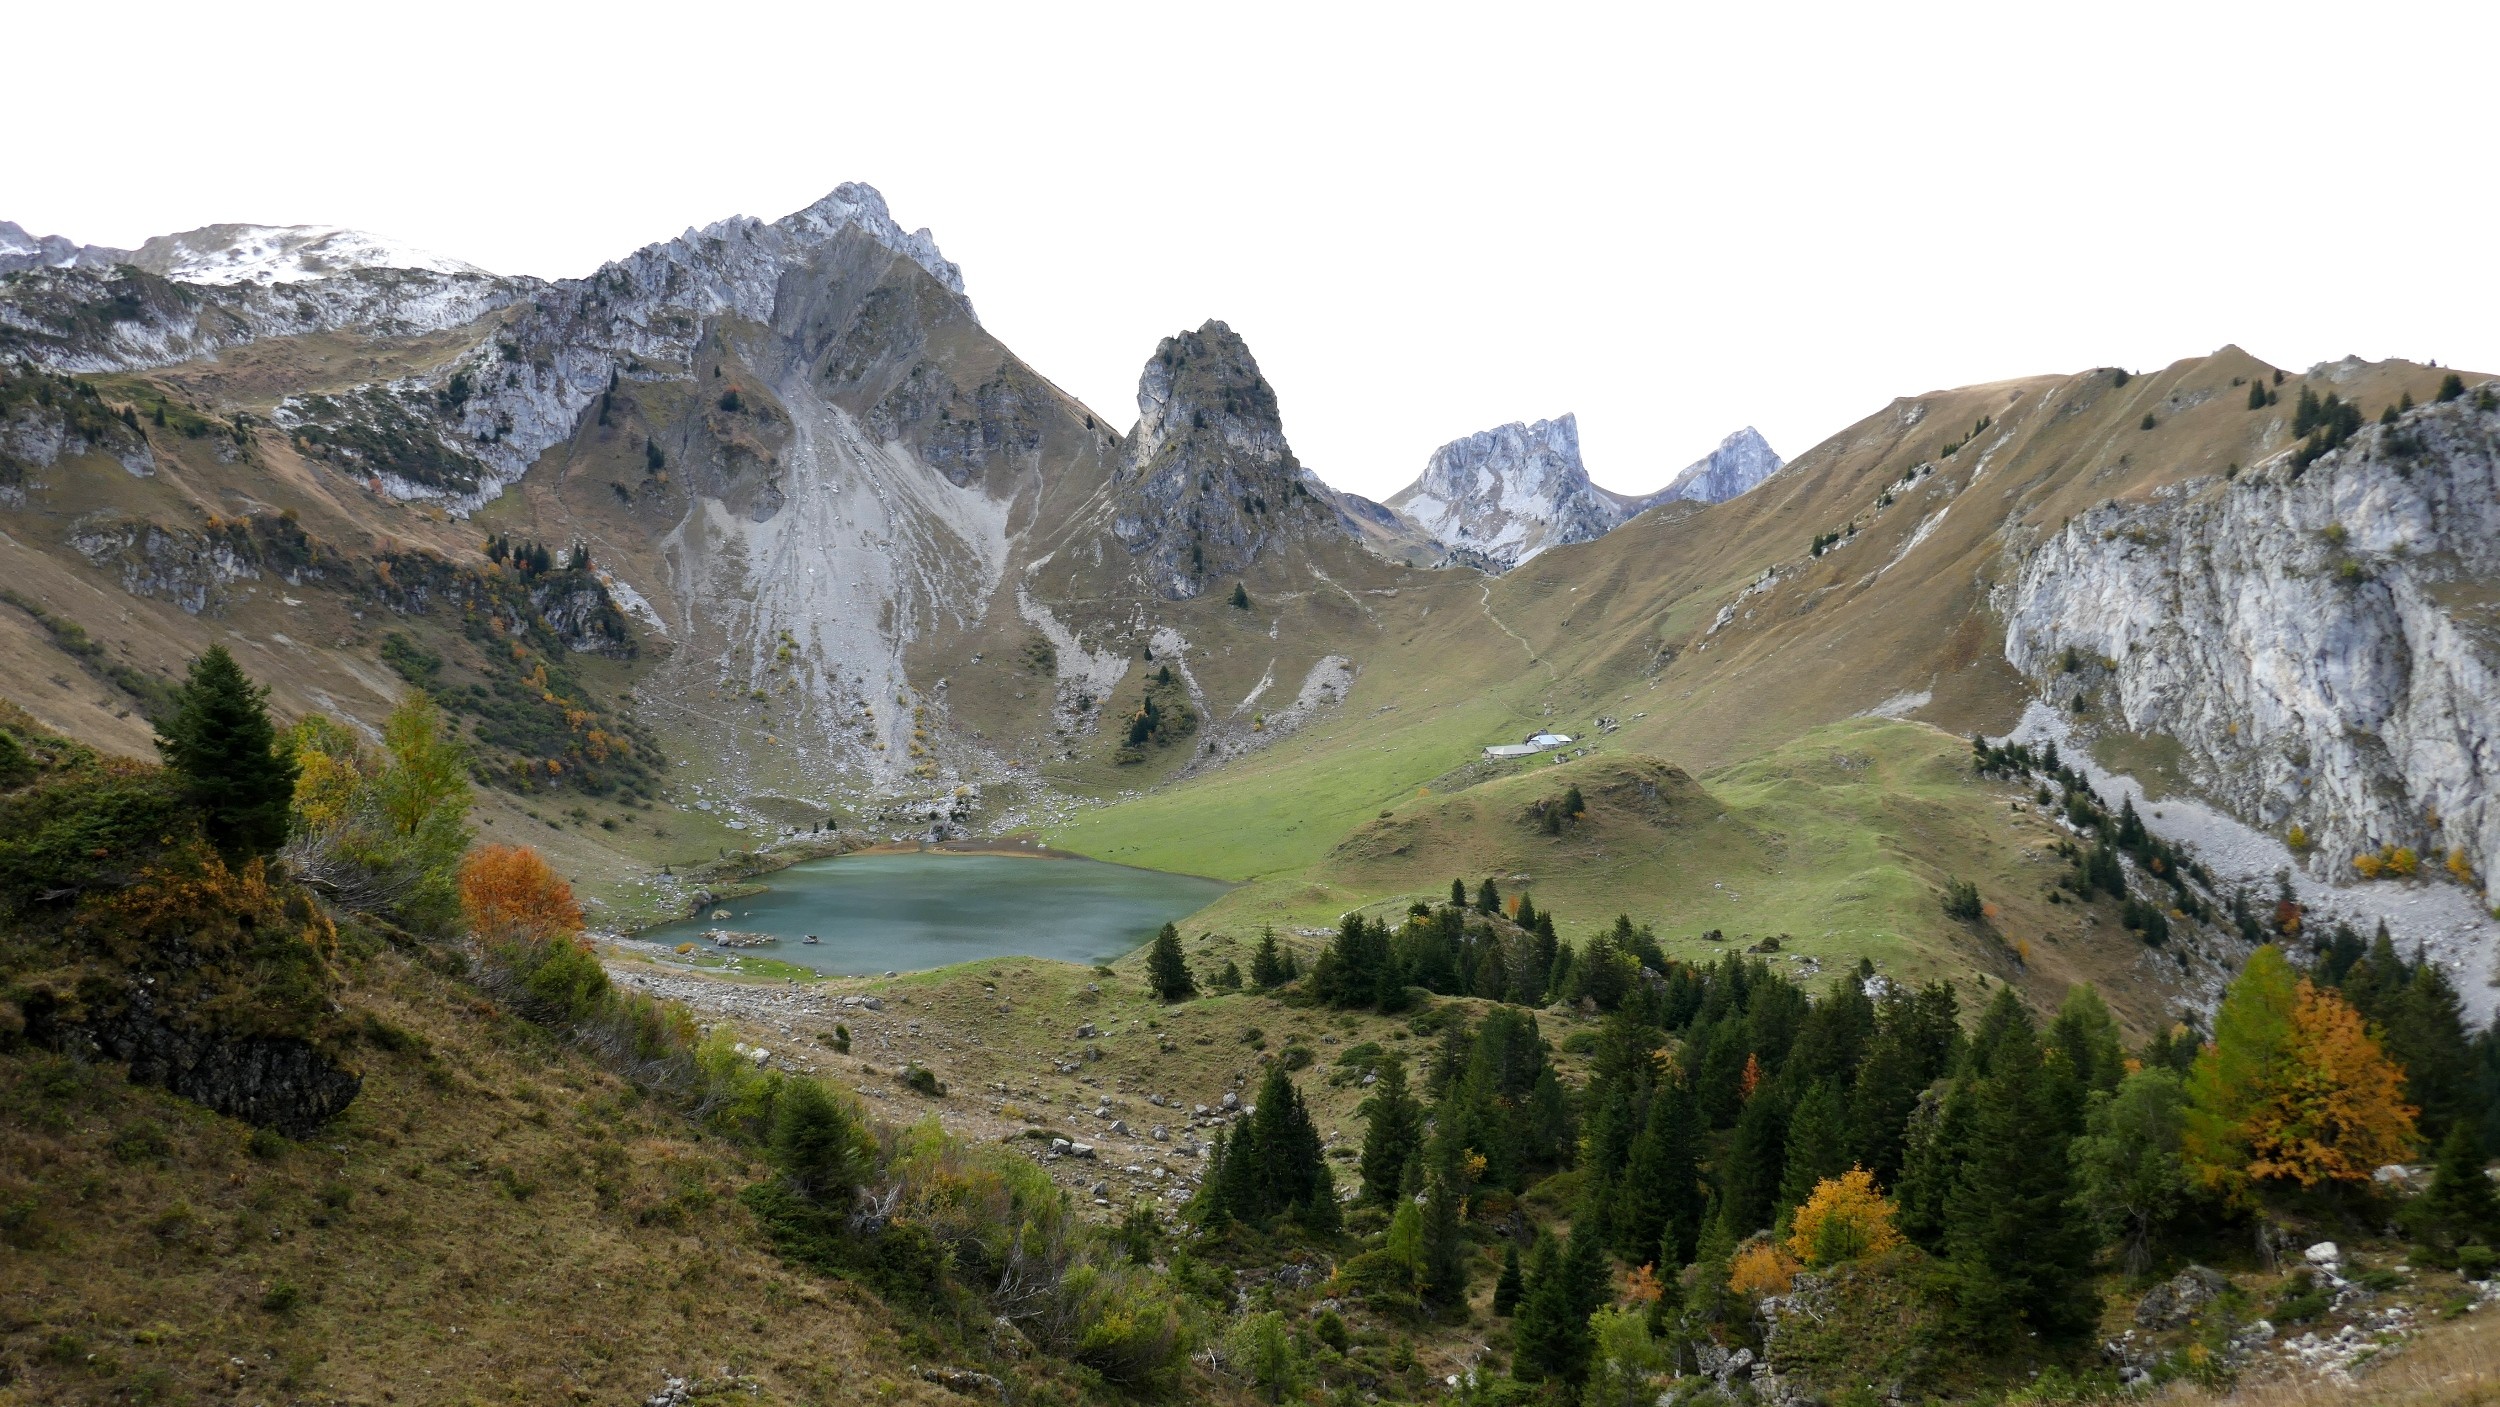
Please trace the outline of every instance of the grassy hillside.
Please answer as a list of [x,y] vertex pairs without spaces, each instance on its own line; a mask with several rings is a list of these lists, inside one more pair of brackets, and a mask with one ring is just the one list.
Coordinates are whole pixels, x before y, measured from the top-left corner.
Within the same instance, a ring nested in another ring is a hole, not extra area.
[[474,989],[388,950],[374,956],[348,998],[361,1029],[363,1091],[347,1115],[302,1143],[254,1130],[163,1092],[126,1084],[116,1069],[38,1053],[0,1057],[0,1208],[5,1208],[0,1398],[19,1401],[317,1400],[346,1402],[641,1401],[671,1377],[740,1383],[777,1402],[947,1401],[909,1369],[931,1351],[865,1293],[783,1267],[735,1197],[759,1172],[749,1156],[640,1097],[630,1085],[481,999]]
[[[1695,960],[1776,936],[1780,962],[1802,972],[1831,972],[1868,957],[1897,978],[2010,981],[2052,1007],[2070,982],[2093,981],[2142,1030],[2169,1021],[2179,992],[2218,973],[2210,958],[2147,951],[2105,911],[2047,897],[2066,864],[2053,848],[2066,835],[2040,813],[2028,790],[1974,774],[1966,742],[1922,725],[1861,718],[1817,729],[1762,756],[1698,779],[1656,758],[1608,747],[1560,765],[1535,760],[1463,790],[1410,794],[1349,827],[1325,849],[1293,832],[1308,863],[1268,869],[1182,924],[1212,961],[1242,960],[1265,925],[1308,947],[1352,909],[1395,919],[1412,901],[1443,902],[1452,879],[1496,878],[1506,894],[1530,892],[1568,940],[1602,929],[1621,913],[1655,928],[1669,954]],[[1550,836],[1529,811],[1578,786],[1588,815]],[[1952,880],[1976,883],[1991,910],[1976,923],[1948,918],[1939,899]],[[1132,810],[1124,806],[1066,834],[1076,843],[1116,831]],[[1131,807],[1180,823],[1181,792]],[[1106,849],[1116,859],[1180,854],[1186,834],[1158,848]]]

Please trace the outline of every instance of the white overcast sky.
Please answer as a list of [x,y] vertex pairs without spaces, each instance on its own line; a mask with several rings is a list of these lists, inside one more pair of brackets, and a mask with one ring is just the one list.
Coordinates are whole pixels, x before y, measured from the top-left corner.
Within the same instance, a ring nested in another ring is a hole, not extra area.
[[13,134],[0,158],[0,219],[112,246],[216,221],[360,226],[500,271],[562,277],[733,212],[775,218],[852,179],[880,187],[904,227],[931,226],[989,327],[1029,362],[1118,423],[1133,419],[1135,375],[1159,337],[1217,316],[1244,334],[1282,398],[1288,434],[1303,460],[1338,485],[1382,497],[1411,479],[1438,443],[1500,422],[1578,412],[1588,467],[1608,487],[1645,490],[1746,423],[1790,457],[1902,393],[2111,363],[2145,368],[2235,342],[2280,365],[2395,355],[2500,371],[2500,272],[2493,268],[2500,5],[1664,5],[808,5],[244,4],[18,6],[7,23]]

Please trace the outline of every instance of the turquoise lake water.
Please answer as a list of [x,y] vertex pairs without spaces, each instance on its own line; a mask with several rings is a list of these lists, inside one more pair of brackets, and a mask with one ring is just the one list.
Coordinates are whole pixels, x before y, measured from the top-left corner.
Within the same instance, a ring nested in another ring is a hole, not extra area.
[[[990,957],[1027,956],[1090,964],[1111,961],[1148,941],[1161,926],[1203,907],[1231,887],[1221,881],[1081,860],[932,852],[855,855],[807,862],[761,877],[767,891],[708,908],[698,917],[644,930],[635,937],[672,946],[715,928],[773,936],[774,943],[744,952],[810,968],[823,976],[925,969]],[[801,941],[811,932],[821,939],[815,946]]]

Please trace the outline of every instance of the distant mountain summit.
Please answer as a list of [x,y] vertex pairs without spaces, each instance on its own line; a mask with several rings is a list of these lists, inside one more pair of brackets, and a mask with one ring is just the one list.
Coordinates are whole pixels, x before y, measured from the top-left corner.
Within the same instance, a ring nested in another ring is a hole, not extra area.
[[1748,491],[1784,467],[1785,462],[1753,427],[1747,426],[1728,435],[1710,454],[1681,470],[1664,489],[1639,501],[1641,509],[1680,499],[1718,504]]
[[1610,530],[1626,518],[1623,502],[1593,485],[1582,463],[1575,416],[1567,413],[1553,419],[1503,425],[1450,442],[1434,451],[1420,479],[1388,500],[1388,505],[1462,559],[1504,571],[1558,544],[1590,540]]
[[126,264],[174,282],[215,286],[307,283],[367,269],[413,269],[448,274],[486,275],[488,271],[381,236],[336,226],[269,226],[249,224],[220,224],[149,239],[136,250],[77,244],[59,235],[32,236],[14,222],[0,221],[0,274],[33,269],[107,269]]
[[1447,562],[1503,572],[1555,546],[1595,539],[1649,508],[1675,501],[1723,502],[1751,489],[1785,463],[1751,426],[1728,435],[1711,454],[1680,471],[1664,490],[1646,496],[1618,494],[1593,484],[1581,459],[1575,416],[1567,413],[1552,420],[1505,425],[1454,441],[1435,450],[1419,480],[1388,500],[1388,506],[1447,550]]

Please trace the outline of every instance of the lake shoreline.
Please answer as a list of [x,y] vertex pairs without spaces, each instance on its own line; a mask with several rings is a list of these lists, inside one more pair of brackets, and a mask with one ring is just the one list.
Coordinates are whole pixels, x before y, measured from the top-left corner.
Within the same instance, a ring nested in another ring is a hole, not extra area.
[[[742,894],[720,894],[688,916],[615,935],[636,948],[737,947],[739,955],[711,954],[733,968],[785,965],[823,975],[943,967],[978,957],[1015,956],[1097,965],[1118,960],[1150,941],[1158,927],[1198,911],[1234,886],[1221,880],[1110,863],[1036,844],[994,840],[871,844],[777,868],[768,883],[749,883]],[[1048,865],[1000,864],[1010,860],[1056,860]]]

